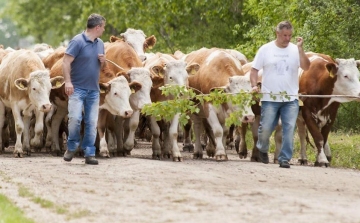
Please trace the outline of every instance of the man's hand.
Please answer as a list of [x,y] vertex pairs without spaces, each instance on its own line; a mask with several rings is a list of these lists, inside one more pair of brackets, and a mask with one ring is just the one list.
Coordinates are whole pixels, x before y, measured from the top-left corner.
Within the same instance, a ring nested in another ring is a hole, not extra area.
[[65,94],[69,96],[72,94],[73,94],[74,90],[73,86],[71,82],[65,82]]
[[104,54],[98,54],[98,58],[101,63],[103,63],[107,60],[106,59]]

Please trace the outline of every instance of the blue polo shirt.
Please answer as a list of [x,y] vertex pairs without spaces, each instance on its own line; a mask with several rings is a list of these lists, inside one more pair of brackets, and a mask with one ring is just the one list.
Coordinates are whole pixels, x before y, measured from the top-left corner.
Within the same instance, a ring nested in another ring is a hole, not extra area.
[[100,68],[101,64],[98,58],[98,54],[104,54],[104,43],[100,38],[96,38],[93,43],[85,34],[85,32],[81,32],[83,33],[77,35],[70,41],[65,53],[75,58],[71,64],[71,71],[70,75],[72,84],[73,84],[74,88],[79,88],[89,90],[99,90],[99,82]]

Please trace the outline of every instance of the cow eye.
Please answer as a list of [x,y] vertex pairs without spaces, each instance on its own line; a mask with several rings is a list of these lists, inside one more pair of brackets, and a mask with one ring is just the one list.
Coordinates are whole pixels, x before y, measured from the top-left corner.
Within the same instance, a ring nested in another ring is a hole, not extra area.
[[114,94],[116,97],[117,93],[117,92],[115,92]]
[[35,89],[37,88],[32,88],[33,91],[37,90]]
[[348,78],[347,74],[346,76],[345,74],[344,78]]

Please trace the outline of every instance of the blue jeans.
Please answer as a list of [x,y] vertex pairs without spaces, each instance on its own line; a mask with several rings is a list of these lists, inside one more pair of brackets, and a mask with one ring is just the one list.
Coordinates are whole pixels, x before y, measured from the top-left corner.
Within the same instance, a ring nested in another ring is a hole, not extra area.
[[69,96],[68,105],[68,129],[69,133],[67,145],[69,151],[75,151],[78,147],[80,143],[81,136],[80,131],[81,127],[81,123],[83,119],[83,111],[84,113],[84,133],[80,148],[84,150],[85,157],[95,156],[95,151],[96,149],[94,145],[95,143],[97,131],[97,125],[99,109],[99,91],[95,90],[87,90],[76,88],[74,88],[74,93]]
[[267,153],[269,149],[269,139],[271,135],[278,123],[279,118],[281,118],[282,126],[282,141],[281,150],[278,159],[279,162],[290,161],[292,157],[294,140],[293,139],[296,123],[297,118],[299,110],[298,100],[287,102],[277,102],[261,101],[261,116],[260,123],[258,131],[258,140],[256,144],[257,148],[263,153]]

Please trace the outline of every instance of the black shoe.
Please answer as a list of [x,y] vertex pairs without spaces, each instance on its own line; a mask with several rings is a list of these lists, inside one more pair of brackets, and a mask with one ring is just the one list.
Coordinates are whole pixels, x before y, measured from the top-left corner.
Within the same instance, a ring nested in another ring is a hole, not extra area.
[[269,160],[268,153],[264,153],[260,151],[259,152],[259,158],[262,163],[267,164],[269,163]]
[[87,164],[94,165],[98,165],[98,160],[93,156],[89,156],[91,157],[86,157],[85,160],[86,165]]
[[285,168],[290,168],[290,165],[288,161],[282,161],[281,163],[280,161],[280,166],[278,167]]
[[75,151],[71,151],[67,150],[66,151],[64,154],[63,159],[68,162],[70,162],[74,156],[75,155]]

